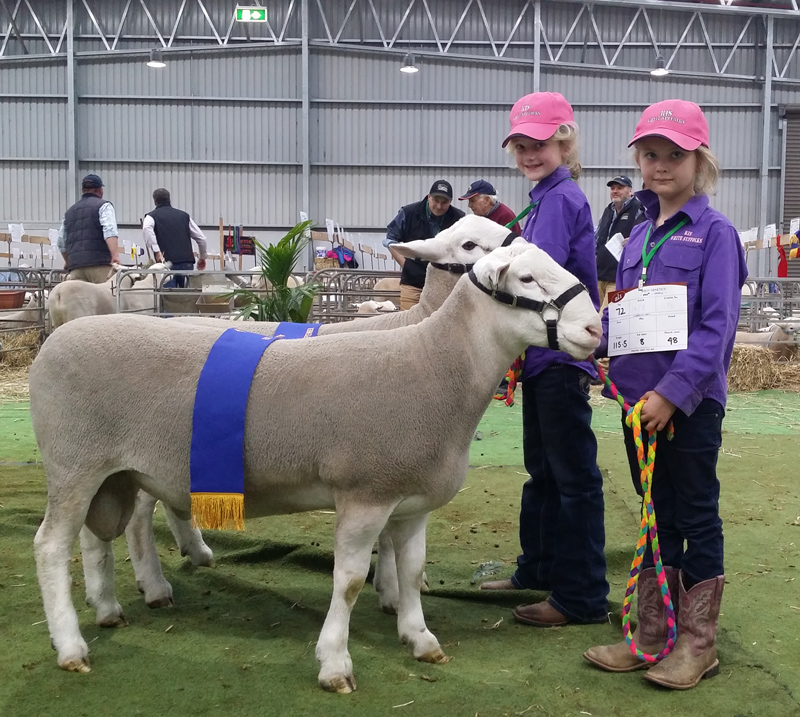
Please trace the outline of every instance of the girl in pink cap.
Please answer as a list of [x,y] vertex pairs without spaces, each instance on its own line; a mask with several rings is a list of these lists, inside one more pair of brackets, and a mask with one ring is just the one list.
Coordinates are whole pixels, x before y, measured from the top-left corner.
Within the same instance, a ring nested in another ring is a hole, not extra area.
[[[594,623],[607,621],[607,595],[602,477],[597,464],[597,442],[591,427],[590,380],[597,375],[589,361],[575,361],[563,352],[540,348],[528,348],[522,372],[524,461],[529,477],[522,489],[519,532],[522,551],[512,578],[482,584],[482,589],[529,589],[549,592],[545,600],[515,608],[515,620],[540,628],[576,623]],[[582,281],[599,308],[592,216],[588,201],[574,180],[580,173],[577,143],[578,130],[570,104],[559,93],[539,92],[520,98],[511,109],[509,133],[504,142],[523,175],[535,183],[522,236],[541,248]]]
[[[670,654],[647,672],[646,679],[669,688],[688,689],[719,672],[715,638],[724,583],[722,523],[719,514],[719,486],[716,469],[727,391],[726,374],[729,366],[739,314],[741,289],[748,273],[739,235],[726,217],[709,206],[708,192],[712,192],[720,170],[710,149],[707,122],[698,104],[680,100],[665,100],[645,109],[630,143],[647,189],[635,194],[643,204],[647,221],[634,228],[620,258],[615,285],[625,291],[638,290],[642,300],[648,292],[669,291],[681,325],[664,333],[676,351],[661,342],[650,317],[645,317],[647,333],[619,335],[619,321],[609,322],[609,312],[624,306],[618,293],[603,315],[604,338],[595,355],[606,355],[611,331],[610,376],[629,403],[644,400],[641,423],[648,432],[663,431],[658,440],[652,488],[662,560],[678,618],[678,641]],[[667,630],[664,606],[654,567],[645,567],[638,579],[638,626],[633,639],[644,653],[657,654],[666,644]],[[639,660],[625,642],[588,649],[584,657],[606,671],[627,672],[652,665]],[[631,474],[640,495],[639,470],[632,433],[622,420]],[[631,353],[626,340],[636,346],[651,342],[643,352]],[[654,565],[649,545],[642,566]],[[668,441],[664,430],[672,421],[674,440]]]

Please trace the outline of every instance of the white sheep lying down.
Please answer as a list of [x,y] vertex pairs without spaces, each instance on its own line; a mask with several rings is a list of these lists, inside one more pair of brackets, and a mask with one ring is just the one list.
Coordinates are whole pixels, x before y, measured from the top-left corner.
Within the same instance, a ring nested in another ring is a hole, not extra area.
[[[526,242],[502,226],[484,217],[468,215],[433,238],[400,244],[400,251],[432,262],[427,269],[426,281],[419,304],[406,311],[320,326],[319,335],[393,329],[413,325],[427,318],[443,304],[466,269],[508,240],[526,246]],[[155,608],[173,604],[172,587],[163,574],[156,547],[152,521],[155,499],[145,493],[137,496],[135,512],[125,532],[137,584],[148,606]],[[381,533],[373,585],[378,593],[382,611],[392,614],[396,613],[399,597],[392,545],[388,535]],[[194,566],[213,565],[213,554],[203,540],[200,531],[192,528],[190,521],[182,520],[164,506],[169,525],[183,555],[188,555]],[[230,329],[228,320],[197,316],[172,318],[169,322]],[[240,330],[272,336],[279,324],[271,322],[246,322],[236,325]]]
[[[153,312],[154,306],[153,290],[156,278],[156,274],[116,273],[105,282],[100,284],[77,280],[62,281],[51,291],[49,305],[51,323],[54,329],[74,319],[86,316],[103,315],[116,313],[117,307],[116,293],[121,286],[120,307],[123,312]],[[165,265],[157,264],[150,268],[162,268],[167,269]],[[130,289],[135,286],[135,291]]]
[[[266,351],[256,370],[249,395],[244,441],[246,517],[335,508],[333,596],[316,648],[321,686],[330,691],[351,692],[356,686],[347,645],[350,612],[367,576],[374,540],[386,528],[394,545],[399,586],[398,633],[417,659],[434,663],[448,660],[435,636],[426,628],[418,589],[425,562],[425,528],[429,512],[453,499],[467,475],[470,441],[507,365],[529,345],[547,345],[544,316],[555,319],[551,301],[569,291],[575,294],[558,313],[557,334],[561,349],[585,359],[599,344],[600,320],[585,289],[540,248],[505,247],[478,261],[471,275],[464,275],[442,308],[424,322],[401,329],[276,342]],[[195,388],[206,357],[223,328],[179,325],[144,317],[116,315],[86,318],[67,324],[46,342],[30,371],[31,418],[47,475],[48,495],[46,515],[35,536],[34,547],[46,618],[59,666],[69,671],[89,671],[88,647],[81,635],[71,596],[70,563],[75,538],[81,536],[87,602],[95,608],[98,625],[124,625],[123,610],[114,597],[112,540],[125,530],[139,488],[149,492],[186,518],[190,510],[190,449]],[[120,369],[141,387],[123,402],[115,401]],[[501,303],[490,295],[494,289],[541,304],[528,307]],[[359,394],[335,390],[354,372],[363,378]],[[387,406],[391,406],[392,433],[388,433]]]

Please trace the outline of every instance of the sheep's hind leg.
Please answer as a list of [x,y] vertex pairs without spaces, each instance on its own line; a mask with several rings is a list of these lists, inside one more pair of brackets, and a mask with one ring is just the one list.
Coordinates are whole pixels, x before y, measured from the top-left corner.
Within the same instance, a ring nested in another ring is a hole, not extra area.
[[386,527],[381,533],[378,539],[378,551],[373,582],[373,586],[378,594],[380,606],[383,612],[387,614],[396,615],[399,603],[399,591],[394,548]]
[[86,596],[86,603],[96,610],[96,624],[102,627],[116,627],[127,626],[122,608],[115,598],[115,585],[114,562],[112,542],[101,540],[85,526],[80,530],[80,541],[84,572]]
[[335,560],[333,577],[334,583],[331,603],[316,648],[316,656],[320,664],[319,683],[325,690],[340,693],[349,693],[356,689],[351,658],[347,648],[350,615],[359,593],[363,587],[369,570],[372,547],[394,506],[337,505],[337,517],[334,552]]
[[115,580],[112,541],[123,533],[132,516],[138,491],[131,473],[127,471],[120,471],[107,477],[92,498],[85,520],[85,526],[80,533],[87,603],[96,609],[96,623],[105,627],[115,627],[127,625],[122,610],[114,595]]
[[148,607],[156,608],[174,605],[172,585],[164,577],[160,560],[158,555],[153,528],[153,515],[156,499],[145,491],[139,490],[136,497],[134,512],[125,530],[126,540],[134,571],[137,587],[142,594]]
[[401,641],[411,645],[415,658],[421,661],[433,663],[444,663],[450,660],[444,653],[436,637],[427,629],[421,604],[420,589],[424,570],[426,550],[426,538],[425,531],[428,518],[428,514],[420,516],[392,519],[387,527],[390,533],[396,556],[399,594],[398,619],[398,631]]
[[161,502],[164,510],[170,529],[178,544],[182,556],[188,556],[195,567],[216,567],[213,553],[204,541],[200,530],[192,527],[191,519],[179,518],[171,507]]
[[[48,505],[44,519],[36,533],[34,541],[34,550],[40,587],[52,645],[57,652],[58,665],[67,671],[89,672],[88,647],[80,632],[77,615],[72,601],[71,590],[70,566],[73,546],[82,526],[91,497],[85,496],[83,502],[72,500],[57,501],[51,494],[48,498]],[[54,481],[48,480],[52,486]]]

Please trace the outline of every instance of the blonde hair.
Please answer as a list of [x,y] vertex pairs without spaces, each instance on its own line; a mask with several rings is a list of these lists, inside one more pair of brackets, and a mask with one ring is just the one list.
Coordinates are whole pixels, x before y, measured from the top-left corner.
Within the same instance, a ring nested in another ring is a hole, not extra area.
[[[716,184],[720,175],[720,171],[719,162],[710,149],[701,144],[694,152],[696,159],[696,172],[693,185],[693,190],[695,194],[704,194],[709,195],[714,193]],[[634,159],[638,166],[639,152],[639,148],[634,144]]]
[[[573,122],[561,123],[551,138],[559,142],[561,146],[562,158],[562,164],[568,167],[573,179],[577,180],[581,173],[582,169],[579,161],[578,142],[578,136],[579,132],[577,124]],[[516,146],[512,139],[506,146],[507,152],[512,156],[516,155]]]

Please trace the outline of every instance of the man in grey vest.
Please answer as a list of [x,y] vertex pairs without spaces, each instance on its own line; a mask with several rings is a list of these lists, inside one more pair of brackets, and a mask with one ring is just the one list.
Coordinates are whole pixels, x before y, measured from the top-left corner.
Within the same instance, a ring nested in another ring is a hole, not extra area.
[[[207,241],[205,236],[187,212],[171,207],[170,192],[164,188],[157,188],[153,193],[155,209],[146,215],[143,222],[143,234],[146,245],[153,249],[156,262],[166,261],[170,263],[171,268],[177,270],[193,270],[195,265],[195,258],[191,243],[192,238],[198,246],[198,257],[197,268],[203,271],[206,267]],[[185,288],[188,284],[188,276],[172,276],[164,284],[164,288]]]
[[82,197],[66,211],[63,222],[59,230],[57,245],[62,255],[70,279],[76,279],[94,283],[103,283],[113,274],[112,263],[119,263],[118,242],[118,231],[114,207],[111,203],[103,199],[103,182],[97,174],[87,174],[82,181]]

